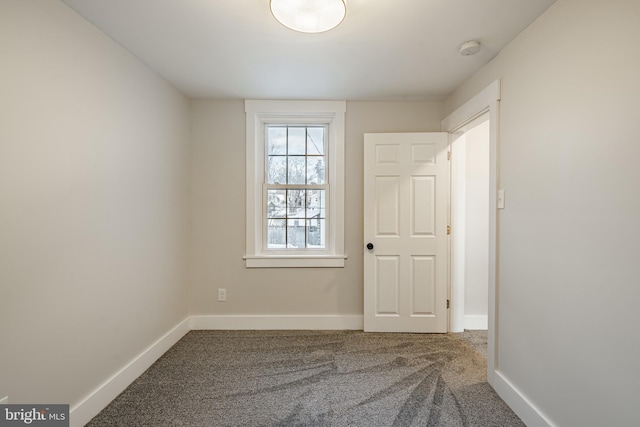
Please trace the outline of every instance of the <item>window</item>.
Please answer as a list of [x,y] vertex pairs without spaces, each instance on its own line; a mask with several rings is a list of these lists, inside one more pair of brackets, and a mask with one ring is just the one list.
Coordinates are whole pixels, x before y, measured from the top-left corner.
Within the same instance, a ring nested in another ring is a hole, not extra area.
[[265,189],[267,202],[266,229],[266,249],[326,249],[326,194],[329,190],[325,180],[326,160],[326,143],[327,125],[266,125],[267,164]]
[[344,267],[344,125],[345,102],[323,101],[256,101],[246,100],[245,104],[247,133],[246,146],[247,237],[245,258],[247,267]]

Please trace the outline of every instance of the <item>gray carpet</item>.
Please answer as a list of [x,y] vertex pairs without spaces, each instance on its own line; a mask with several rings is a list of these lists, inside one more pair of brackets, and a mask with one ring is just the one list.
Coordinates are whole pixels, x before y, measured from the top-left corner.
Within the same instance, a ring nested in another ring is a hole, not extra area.
[[466,330],[458,335],[470,344],[486,358],[487,356],[487,330]]
[[486,383],[486,361],[484,356],[465,340],[464,334],[373,334],[356,331],[191,331],[89,423],[89,427],[110,426],[439,426],[525,426]]

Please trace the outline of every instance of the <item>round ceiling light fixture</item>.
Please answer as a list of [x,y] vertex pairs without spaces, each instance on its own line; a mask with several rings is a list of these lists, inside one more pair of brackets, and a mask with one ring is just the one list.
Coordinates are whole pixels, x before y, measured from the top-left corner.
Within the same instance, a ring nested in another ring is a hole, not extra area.
[[296,31],[308,33],[318,33],[327,31],[332,29],[339,25],[343,20],[346,14],[346,6],[344,0],[270,0],[270,8],[273,15],[281,24]]
[[460,54],[463,56],[469,56],[474,55],[480,51],[481,47],[481,45],[479,41],[475,40],[471,40],[461,44],[460,49]]

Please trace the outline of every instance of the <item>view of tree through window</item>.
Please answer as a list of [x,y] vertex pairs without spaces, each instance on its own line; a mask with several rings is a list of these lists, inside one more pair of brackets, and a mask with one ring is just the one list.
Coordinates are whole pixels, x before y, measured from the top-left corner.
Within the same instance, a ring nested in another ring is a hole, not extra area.
[[266,188],[267,206],[267,249],[288,249],[325,248],[326,214],[326,194],[328,190],[326,179],[326,139],[327,127],[323,125],[268,125],[267,130]]

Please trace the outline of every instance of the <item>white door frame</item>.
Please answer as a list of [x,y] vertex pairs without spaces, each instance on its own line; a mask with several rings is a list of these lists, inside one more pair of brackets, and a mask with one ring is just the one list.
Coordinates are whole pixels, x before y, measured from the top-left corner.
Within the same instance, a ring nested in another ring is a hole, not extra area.
[[[467,156],[466,152],[467,146],[467,134],[482,123],[490,121],[488,111],[459,128],[453,133],[449,134],[449,139],[451,155],[451,204],[450,209],[451,241],[450,263],[451,269],[450,293],[451,304],[449,332],[462,332],[468,325],[470,320],[466,314],[466,273],[467,261],[466,256],[467,232],[466,227],[469,214],[466,205],[466,191]],[[487,329],[488,315],[476,317],[484,317],[484,322],[480,319],[476,319],[472,322],[477,326],[484,324],[483,329]],[[487,127],[486,140],[486,153],[488,157],[489,130]],[[488,235],[488,210],[482,214],[487,214],[484,226]],[[489,249],[487,240],[484,250],[487,255]],[[487,184],[487,192],[484,196],[488,203],[488,181]],[[484,294],[485,301],[488,300],[488,289]],[[484,279],[487,287],[488,279],[488,274]]]
[[[498,166],[497,148],[498,144],[499,116],[499,104],[501,97],[501,80],[496,80],[444,119],[441,123],[441,130],[447,132],[451,135],[479,116],[488,112],[490,121],[489,186],[489,234],[488,299],[488,334],[487,357],[487,379],[489,384],[493,386],[496,372],[498,368],[498,355],[497,349],[499,337],[496,320],[498,305],[497,278],[497,237],[498,233],[497,212]],[[453,300],[452,311],[455,311],[457,301]],[[451,295],[455,294],[455,290],[451,288]]]

